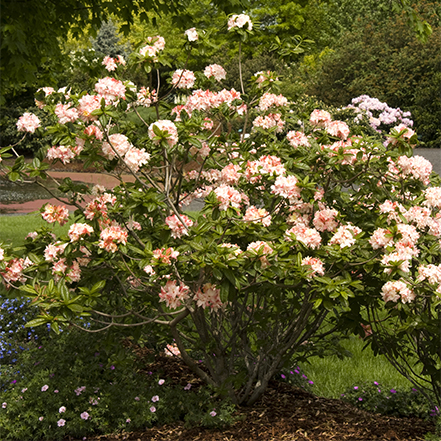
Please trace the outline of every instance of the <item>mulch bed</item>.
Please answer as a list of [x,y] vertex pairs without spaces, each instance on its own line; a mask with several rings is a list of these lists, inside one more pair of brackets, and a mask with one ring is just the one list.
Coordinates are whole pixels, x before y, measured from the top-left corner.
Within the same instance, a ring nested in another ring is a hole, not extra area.
[[[272,381],[266,393],[254,406],[241,408],[237,412],[237,421],[230,427],[223,429],[185,428],[183,422],[134,432],[103,436],[87,437],[88,441],[128,440],[133,441],[340,441],[422,441],[428,432],[435,432],[435,423],[415,418],[399,418],[369,413],[340,400],[318,397],[299,388],[277,381]],[[201,383],[179,359],[160,355],[152,363],[146,364],[145,372],[156,371],[166,375],[167,383],[185,385],[190,381],[196,388]],[[136,349],[139,357],[145,359],[151,355],[147,349]]]

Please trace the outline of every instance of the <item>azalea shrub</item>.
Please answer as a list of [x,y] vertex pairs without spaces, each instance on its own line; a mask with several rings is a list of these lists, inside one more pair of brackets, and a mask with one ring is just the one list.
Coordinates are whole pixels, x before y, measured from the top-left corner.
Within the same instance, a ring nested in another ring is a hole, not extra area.
[[[66,326],[80,327],[84,332],[100,332],[115,327],[136,333],[137,329],[162,335],[199,378],[229,395],[235,404],[253,404],[264,392],[270,379],[281,369],[317,350],[336,329],[365,334],[364,328],[371,326],[374,345],[405,364],[411,347],[423,369],[405,374],[432,391],[440,401],[440,379],[433,372],[440,367],[440,329],[436,326],[441,298],[441,182],[426,159],[412,155],[418,137],[405,119],[386,132],[380,129],[365,133],[353,120],[361,114],[349,108],[350,125],[322,108],[309,109],[308,99],[295,102],[277,92],[279,80],[275,72],[258,70],[241,92],[221,86],[226,74],[221,65],[208,65],[203,72],[192,72],[179,65],[166,85],[157,81],[156,70],[168,62],[164,54],[165,39],[154,35],[134,50],[124,68],[146,72],[146,83],[137,85],[118,77],[123,60],[104,60],[110,76],[98,79],[93,91],[78,94],[46,88],[37,94],[38,105],[57,117],[57,124],[43,128],[37,116],[27,113],[18,120],[18,130],[52,136],[50,147],[40,150],[30,165],[19,156],[12,167],[2,167],[9,179],[49,179],[48,162],[80,161],[118,179],[119,184],[112,188],[82,185],[66,178],[58,183],[65,196],[58,205],[46,204],[40,211],[49,224],[66,223],[69,214],[67,205],[76,207],[75,221],[66,236],[55,237],[47,232],[33,231],[19,254],[5,246],[1,247],[0,266],[5,295],[26,295],[41,312],[28,326],[50,325],[55,332]],[[231,40],[244,45],[253,29],[249,16],[234,16],[227,22]],[[185,47],[189,52],[200,43],[197,30],[191,29]]]

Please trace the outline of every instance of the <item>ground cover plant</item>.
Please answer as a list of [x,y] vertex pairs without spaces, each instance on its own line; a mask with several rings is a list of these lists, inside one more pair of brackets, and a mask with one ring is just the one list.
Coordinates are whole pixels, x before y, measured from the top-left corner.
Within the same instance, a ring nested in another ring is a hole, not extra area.
[[[339,350],[332,335],[338,330],[365,336],[376,352],[384,353],[399,372],[407,377],[433,406],[440,403],[440,345],[438,319],[441,290],[440,234],[441,182],[428,161],[411,153],[418,137],[404,120],[386,133],[366,133],[352,109],[350,124],[336,118],[307,98],[294,103],[277,93],[278,78],[274,72],[256,72],[247,88],[241,79],[241,91],[223,89],[224,68],[213,64],[196,74],[179,65],[165,87],[156,81],[155,69],[168,62],[162,54],[166,42],[156,35],[141,43],[129,61],[107,57],[102,61],[110,73],[97,81],[93,92],[80,94],[44,89],[37,97],[40,106],[58,118],[58,123],[44,129],[52,137],[52,147],[40,151],[31,165],[19,157],[13,166],[3,168],[11,181],[30,176],[45,179],[48,166],[43,160],[68,162],[75,158],[120,178],[120,185],[111,190],[74,183],[67,177],[59,187],[69,205],[76,205],[75,220],[67,234],[54,237],[46,231],[37,231],[26,243],[24,252],[19,256],[7,246],[1,249],[1,273],[7,295],[19,293],[32,299],[40,314],[28,326],[49,325],[57,333],[69,326],[92,334],[116,328],[128,332],[136,339],[154,334],[156,344],[171,344],[192,372],[236,405],[252,405],[260,399],[276,373],[291,363],[307,360],[310,356]],[[247,15],[234,15],[227,23],[228,31],[241,49],[255,26]],[[150,90],[119,79],[128,65],[149,75]],[[42,216],[47,222],[65,224],[69,215],[64,205],[42,207]],[[37,116],[25,113],[17,123],[20,131],[41,131]],[[183,213],[185,205],[202,198],[205,207],[193,218]],[[187,51],[202,43],[196,29],[188,29]],[[417,353],[418,365],[408,365],[409,355]],[[133,184],[122,179],[123,171],[135,177]],[[183,104],[170,106],[170,94]]]

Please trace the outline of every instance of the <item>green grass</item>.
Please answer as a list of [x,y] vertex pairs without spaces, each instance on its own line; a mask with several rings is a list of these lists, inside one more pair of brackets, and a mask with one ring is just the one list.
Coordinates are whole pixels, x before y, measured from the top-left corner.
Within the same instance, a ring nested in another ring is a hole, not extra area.
[[[50,225],[44,220],[42,218],[40,214],[30,214],[26,215],[0,216],[0,243],[11,245],[15,247],[19,246],[23,244],[28,233],[32,232],[41,227]],[[66,234],[72,221],[67,222],[69,223],[61,227],[57,223],[54,227],[53,233],[57,235],[62,234]]]
[[414,387],[411,382],[401,375],[392,367],[384,356],[374,356],[373,351],[368,347],[363,351],[364,341],[357,337],[352,337],[342,343],[343,347],[352,353],[352,357],[341,360],[336,356],[331,356],[323,358],[315,357],[311,357],[308,364],[301,365],[301,368],[308,377],[308,379],[314,381],[313,392],[317,395],[329,398],[340,398],[341,394],[348,388],[364,381],[371,382],[377,381],[385,386],[396,389],[407,390]]

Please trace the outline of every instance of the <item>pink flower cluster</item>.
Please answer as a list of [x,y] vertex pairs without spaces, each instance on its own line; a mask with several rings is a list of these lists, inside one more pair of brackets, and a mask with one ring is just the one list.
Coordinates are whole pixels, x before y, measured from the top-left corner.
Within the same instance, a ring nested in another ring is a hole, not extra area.
[[307,137],[303,132],[295,131],[289,131],[286,136],[291,146],[296,147],[302,146],[309,147],[310,145],[309,141]]
[[228,21],[228,30],[232,29],[233,28],[243,28],[246,24],[247,26],[249,31],[251,31],[253,27],[253,25],[249,16],[245,14],[241,14],[237,15],[232,15]]
[[34,133],[37,128],[41,126],[41,123],[38,117],[32,113],[26,112],[19,118],[16,124],[17,128],[18,131],[22,131],[30,133]]
[[171,82],[172,85],[178,88],[184,88],[189,89],[193,88],[194,84],[195,84],[196,78],[193,72],[188,70],[177,69],[173,74]]
[[164,50],[165,46],[165,40],[164,38],[160,36],[155,36],[157,37],[149,37],[148,36],[147,41],[149,44],[141,48],[139,52],[142,56],[150,58],[153,58],[153,61],[156,61],[159,52]]
[[168,308],[175,309],[179,307],[183,302],[189,298],[190,288],[181,282],[178,286],[176,281],[168,280],[165,286],[161,287],[161,291],[159,295],[160,299],[160,303],[165,301]]
[[266,130],[276,127],[276,133],[282,132],[285,123],[282,119],[281,114],[277,113],[271,113],[265,116],[258,115],[253,121],[253,128],[259,127]]
[[385,302],[391,301],[396,302],[401,299],[401,303],[408,303],[414,300],[415,296],[414,292],[409,288],[405,282],[400,280],[398,281],[390,281],[385,284],[382,288],[381,294]]
[[199,37],[197,31],[195,27],[192,28],[188,29],[187,29],[184,34],[187,36],[188,40],[188,41],[192,42],[197,41]]
[[293,237],[298,241],[302,243],[309,248],[314,249],[319,248],[321,244],[321,236],[319,232],[314,228],[308,228],[305,224],[299,223],[293,227],[285,232],[285,237],[287,241],[292,241]]
[[125,94],[126,88],[122,82],[114,78],[106,77],[99,80],[95,85],[95,89],[99,96],[99,99],[104,98],[107,104],[111,104],[120,99],[125,99]]
[[165,134],[164,137],[169,147],[172,147],[177,144],[178,140],[178,134],[176,126],[172,121],[168,120],[159,120],[150,125],[148,129],[148,133],[151,140],[152,139],[154,144],[159,144],[162,137],[157,136],[154,131],[154,127],[155,127]]
[[310,273],[307,278],[311,278],[317,275],[322,276],[325,274],[324,268],[324,264],[320,259],[309,256],[303,259],[302,258],[301,265],[304,266],[309,266],[310,268]]
[[100,109],[101,105],[101,100],[99,95],[92,95],[88,94],[81,97],[78,101],[78,111],[79,117],[83,120],[87,122],[96,120],[97,116],[92,115],[93,111]]
[[316,229],[322,232],[327,231],[334,232],[338,226],[338,222],[335,217],[339,214],[337,211],[333,209],[323,208],[315,213],[313,223]]
[[271,216],[267,210],[263,208],[257,208],[254,206],[250,206],[246,211],[244,217],[242,218],[246,221],[258,224],[260,222],[263,226],[267,227],[271,225]]
[[125,245],[127,242],[128,233],[118,225],[113,225],[108,227],[101,231],[100,236],[100,241],[98,245],[101,248],[113,253],[117,251],[118,247],[116,245],[121,243]]
[[274,249],[265,241],[257,241],[249,244],[247,248],[247,253],[252,256],[259,256],[259,259],[263,268],[267,268],[270,264],[268,258],[268,256],[274,253]]
[[118,56],[117,58],[113,58],[109,56],[105,56],[102,63],[108,71],[113,71],[117,69],[117,64],[124,65],[126,65],[126,62],[123,56],[119,55]]
[[346,247],[350,247],[355,244],[356,240],[355,236],[361,233],[363,231],[359,227],[349,224],[343,225],[339,227],[334,235],[329,242],[329,245],[337,244],[342,248]]
[[188,235],[188,228],[193,226],[193,221],[185,215],[180,214],[180,219],[175,215],[170,216],[165,219],[165,222],[171,230],[171,234],[173,238],[179,238],[184,235]]
[[68,220],[69,216],[69,212],[65,206],[55,206],[51,204],[46,204],[43,209],[42,214],[43,219],[49,223],[53,223],[58,222],[62,227]]
[[101,218],[105,220],[107,219],[107,204],[114,205],[116,201],[116,197],[111,195],[107,193],[104,193],[96,198],[88,204],[86,206],[84,212],[86,219],[91,220],[97,218]]
[[226,79],[226,73],[225,69],[221,66],[217,64],[212,64],[207,66],[206,66],[204,70],[204,75],[208,78],[214,77],[216,81],[220,81]]
[[276,95],[268,92],[263,94],[259,101],[259,108],[261,111],[265,111],[272,107],[280,107],[287,106],[288,102],[287,98],[282,95]]
[[68,231],[68,235],[71,241],[72,242],[76,242],[82,239],[87,235],[88,236],[93,233],[93,229],[90,225],[83,223],[73,223]]
[[271,187],[271,193],[289,200],[290,203],[295,203],[300,200],[301,196],[301,189],[297,186],[298,180],[295,176],[291,175],[285,176],[277,176],[277,177],[274,183]]
[[217,289],[215,285],[207,283],[202,286],[202,290],[200,289],[195,293],[194,299],[198,307],[202,307],[203,309],[210,308],[214,311],[216,311],[223,306],[220,297],[220,289]]
[[428,185],[430,181],[429,179],[432,172],[432,164],[427,160],[421,156],[418,155],[413,157],[401,156],[398,159],[397,164],[401,170],[404,176],[411,176],[415,179],[420,180],[426,185]]
[[66,104],[58,103],[56,106],[55,110],[55,114],[58,118],[60,124],[65,124],[69,122],[75,122],[79,117],[79,113],[77,109],[73,107],[72,108],[70,103]]
[[[399,139],[403,140],[408,141],[414,136],[415,132],[411,129],[405,124],[402,123],[397,126],[393,127],[393,129],[392,130],[398,133],[403,132],[400,136]],[[393,137],[389,137],[388,140],[390,144],[395,145],[398,143],[398,139],[397,139]]]
[[237,208],[244,204],[248,206],[249,200],[246,194],[240,192],[234,188],[226,184],[222,184],[214,190],[217,199],[220,203],[219,209],[225,211],[230,207]]
[[26,279],[23,274],[23,270],[27,268],[33,264],[30,259],[26,257],[25,259],[21,258],[12,259],[6,263],[4,270],[0,271],[0,274],[3,278],[7,286],[12,283],[18,281],[25,284]]

